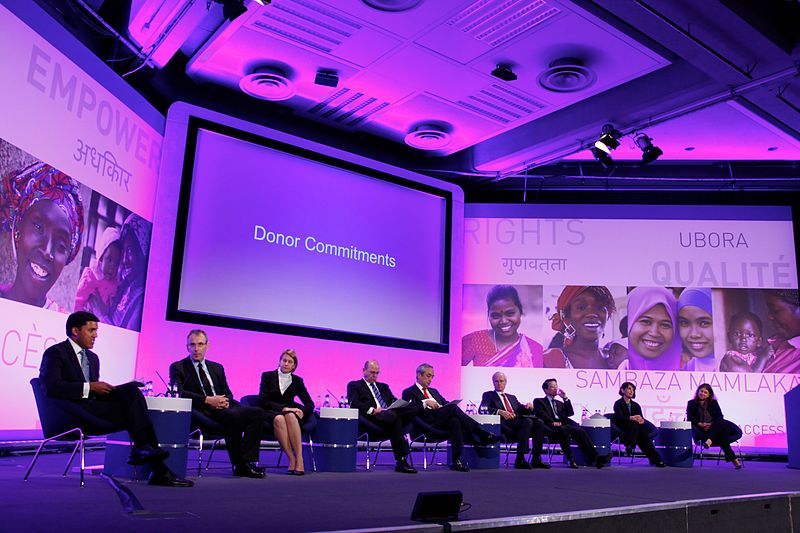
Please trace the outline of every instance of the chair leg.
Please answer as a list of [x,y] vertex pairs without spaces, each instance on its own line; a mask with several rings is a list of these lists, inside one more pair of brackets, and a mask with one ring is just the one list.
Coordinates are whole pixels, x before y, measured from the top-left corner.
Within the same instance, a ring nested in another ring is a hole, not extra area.
[[369,436],[370,435],[366,434],[366,470],[369,471],[371,467],[370,462],[370,445]]
[[72,451],[64,470],[62,474],[62,477],[66,477],[67,474],[72,462],[73,461],[76,454],[76,453],[80,447],[81,442],[82,441],[78,440],[75,445]]
[[201,477],[202,473],[203,454],[204,442],[204,435],[200,431],[199,438],[198,464],[198,477]]
[[376,453],[373,460],[373,466],[377,466],[377,460],[382,447],[382,445],[384,441],[379,441],[378,444],[377,448]]
[[25,481],[27,481],[30,474],[35,464],[39,457],[41,451],[44,446],[50,439],[46,439],[39,446],[33,457],[28,469],[23,479]]
[[85,463],[85,439],[82,433],[79,443],[80,447],[79,454],[80,452],[80,486],[83,488],[85,485],[84,481]]
[[312,462],[312,470],[313,472],[317,472],[317,467],[315,459],[313,443],[313,441],[309,434],[309,449]]
[[423,470],[427,470],[427,466],[428,462],[427,461],[427,440],[426,435],[423,439]]
[[217,445],[221,439],[215,439],[212,445],[206,465],[206,470],[210,470],[210,464],[212,460],[214,451],[215,451]]

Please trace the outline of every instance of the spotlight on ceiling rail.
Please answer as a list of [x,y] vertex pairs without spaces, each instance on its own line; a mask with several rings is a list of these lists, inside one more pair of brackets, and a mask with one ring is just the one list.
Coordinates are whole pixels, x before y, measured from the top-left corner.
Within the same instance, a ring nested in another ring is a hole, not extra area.
[[663,154],[663,151],[658,147],[652,144],[653,139],[643,133],[640,133],[635,136],[634,141],[637,146],[642,150],[642,158],[643,164],[646,164],[656,160]]
[[494,70],[492,70],[491,75],[501,80],[509,82],[517,80],[518,76],[512,70],[511,66],[504,64],[498,64]]
[[596,147],[591,148],[591,152],[595,159],[602,165],[604,169],[609,170],[613,167],[613,160],[609,154],[605,151]]
[[601,135],[595,143],[595,148],[600,150],[608,154],[619,146],[619,138],[623,137],[619,131],[615,129],[613,125],[609,124],[605,124],[602,128]]

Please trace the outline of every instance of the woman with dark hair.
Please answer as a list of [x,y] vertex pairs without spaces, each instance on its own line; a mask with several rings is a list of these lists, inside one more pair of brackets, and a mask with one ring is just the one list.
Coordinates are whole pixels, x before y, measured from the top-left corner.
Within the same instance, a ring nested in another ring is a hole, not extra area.
[[636,287],[628,295],[628,352],[627,369],[636,370],[679,370],[681,355],[681,339],[676,333],[676,300],[671,290],[661,287]]
[[608,358],[599,345],[608,319],[616,310],[614,299],[609,290],[603,286],[565,286],[557,300],[556,311],[550,320],[552,329],[563,335],[563,347],[549,349],[543,354],[544,366],[552,368],[609,368]]
[[[261,407],[274,416],[273,423],[274,431],[281,448],[289,459],[288,474],[300,476],[304,475],[304,463],[302,451],[301,426],[312,415],[314,408],[313,402],[304,384],[303,379],[293,373],[297,367],[298,359],[296,351],[291,348],[283,351],[279,359],[279,369],[262,373],[259,396]],[[300,403],[296,402],[295,398],[299,399]]]
[[462,340],[462,367],[471,363],[475,366],[542,367],[542,346],[518,331],[523,313],[523,308],[517,290],[511,285],[497,285],[490,290],[486,300],[489,325],[491,329],[478,331],[466,335]]
[[776,335],[768,340],[772,353],[768,359],[764,368],[763,373],[800,373],[800,302],[797,289],[787,289],[783,290],[764,290],[766,302],[769,312],[768,317],[776,330]]
[[678,329],[682,344],[681,369],[691,371],[714,371],[716,367],[716,361],[714,355],[714,342],[711,289],[705,288],[685,288],[681,293],[677,301],[678,321]]
[[692,422],[693,439],[707,449],[713,445],[719,446],[723,452],[727,462],[732,462],[737,470],[741,468],[741,461],[736,456],[731,447],[731,443],[736,441],[742,434],[741,429],[735,424],[724,419],[721,409],[714,395],[713,390],[709,384],[703,383],[697,389],[694,398],[687,403],[686,416],[688,421]]
[[0,286],[0,297],[48,309],[65,312],[64,308],[48,297],[48,293],[60,276],[65,266],[74,260],[80,250],[84,223],[84,214],[78,183],[62,172],[44,163],[37,163],[18,172],[7,175],[0,182],[0,230],[10,232],[13,252],[16,262],[15,280],[9,285]]
[[636,386],[631,382],[624,382],[619,389],[620,399],[615,402],[612,421],[621,433],[621,441],[631,454],[634,447],[638,445],[640,449],[647,457],[651,465],[661,468],[665,466],[650,437],[650,432],[653,426],[643,418],[643,413],[640,405],[634,401]]

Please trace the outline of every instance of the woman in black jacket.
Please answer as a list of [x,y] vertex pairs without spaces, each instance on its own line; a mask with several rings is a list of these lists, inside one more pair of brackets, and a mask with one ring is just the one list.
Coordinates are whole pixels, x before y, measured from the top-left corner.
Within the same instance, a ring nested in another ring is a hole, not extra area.
[[[304,384],[303,379],[294,374],[298,360],[296,352],[291,349],[286,349],[281,355],[278,369],[262,373],[259,396],[261,407],[267,411],[275,414],[273,425],[276,437],[282,449],[286,453],[289,460],[288,473],[292,475],[304,475],[304,464],[302,451],[301,428],[302,422],[312,415],[314,407],[313,401]],[[295,399],[299,399],[299,404]]]
[[612,420],[622,434],[621,440],[626,447],[632,448],[638,445],[641,450],[647,457],[651,465],[661,467],[665,466],[649,435],[649,425],[642,415],[641,406],[633,400],[635,396],[636,386],[631,382],[624,382],[619,389],[620,399],[615,402]]
[[741,460],[737,458],[730,445],[741,435],[741,430],[734,424],[724,419],[720,406],[715,398],[713,390],[709,384],[705,383],[699,386],[693,399],[688,402],[686,412],[687,420],[691,422],[695,441],[702,444],[706,449],[713,445],[720,446],[727,462],[732,462],[737,470],[741,468]]

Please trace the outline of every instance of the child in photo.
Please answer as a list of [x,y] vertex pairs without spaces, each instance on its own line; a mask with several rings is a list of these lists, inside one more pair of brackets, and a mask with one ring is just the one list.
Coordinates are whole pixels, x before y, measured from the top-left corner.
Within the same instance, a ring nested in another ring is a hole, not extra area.
[[735,314],[729,321],[728,338],[730,348],[725,354],[720,364],[720,370],[724,372],[761,372],[767,359],[767,352],[763,348],[763,326],[759,317],[748,311]]
[[107,227],[96,244],[96,260],[93,265],[85,268],[81,276],[76,293],[75,310],[86,310],[104,316],[108,313],[111,300],[115,293],[119,284],[118,273],[120,263],[122,256],[122,249],[119,230],[112,227]]

